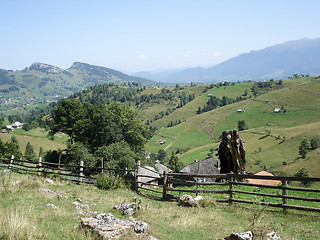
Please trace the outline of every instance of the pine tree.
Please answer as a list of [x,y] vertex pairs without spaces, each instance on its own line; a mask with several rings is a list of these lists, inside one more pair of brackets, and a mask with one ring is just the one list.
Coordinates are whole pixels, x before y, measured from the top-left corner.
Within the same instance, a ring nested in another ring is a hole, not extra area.
[[35,161],[37,160],[37,157],[34,151],[34,149],[30,142],[28,142],[26,146],[25,152],[25,156],[28,160]]

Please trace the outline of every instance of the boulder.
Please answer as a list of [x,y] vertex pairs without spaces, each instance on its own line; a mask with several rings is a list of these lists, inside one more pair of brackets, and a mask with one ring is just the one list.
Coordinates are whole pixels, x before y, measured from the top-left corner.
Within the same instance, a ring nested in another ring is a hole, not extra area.
[[192,196],[188,195],[183,195],[179,200],[180,204],[184,205],[185,206],[196,207],[200,207],[199,203],[202,198],[201,196],[198,196],[194,198]]
[[109,213],[108,214],[100,213],[95,216],[96,217],[84,218],[81,219],[81,226],[86,227],[91,229],[98,234],[103,238],[109,239],[116,238],[125,233],[132,231],[138,234],[144,234],[148,233],[148,223],[142,222],[130,217],[129,219],[125,220],[119,219]]
[[237,130],[233,130],[231,131],[227,130],[222,133],[222,140],[220,144],[218,149],[218,153],[220,160],[220,173],[231,173],[229,172],[244,174],[245,172],[245,150],[244,141],[238,137],[240,136],[239,135]]
[[248,232],[240,233],[233,233],[228,237],[221,239],[222,240],[253,240],[253,235],[251,231],[246,231]]

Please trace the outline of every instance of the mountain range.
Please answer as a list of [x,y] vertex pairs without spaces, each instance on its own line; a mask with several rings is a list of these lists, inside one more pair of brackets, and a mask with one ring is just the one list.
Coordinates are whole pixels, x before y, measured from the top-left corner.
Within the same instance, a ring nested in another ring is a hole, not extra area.
[[286,78],[295,74],[299,74],[320,75],[320,38],[312,39],[303,38],[299,40],[290,41],[247,53],[242,54],[209,68],[189,68],[184,70],[173,72],[161,72],[156,74],[152,74],[147,72],[141,72],[134,75],[144,77],[154,80],[164,82],[176,82],[180,83],[195,82],[212,83],[226,81],[262,80],[267,79],[281,79]]

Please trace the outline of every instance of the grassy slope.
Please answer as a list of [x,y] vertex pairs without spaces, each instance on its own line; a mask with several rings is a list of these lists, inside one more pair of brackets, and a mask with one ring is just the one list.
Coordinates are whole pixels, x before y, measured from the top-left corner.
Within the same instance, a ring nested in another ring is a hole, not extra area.
[[[280,173],[292,174],[298,171],[302,166],[308,169],[312,176],[319,176],[318,168],[314,168],[315,162],[319,161],[319,150],[310,152],[305,160],[299,159],[298,150],[301,140],[306,137],[310,139],[315,136],[320,136],[319,128],[320,114],[320,81],[309,78],[307,79],[292,79],[284,81],[285,88],[273,91],[267,94],[210,111],[199,115],[188,113],[190,117],[186,121],[179,125],[171,128],[166,128],[158,130],[158,135],[151,139],[146,146],[146,149],[151,152],[156,152],[160,149],[166,148],[168,155],[177,148],[182,148],[190,151],[183,154],[180,159],[186,164],[194,161],[194,159],[204,159],[210,148],[216,146],[214,144],[210,147],[210,143],[218,142],[218,138],[222,131],[229,129],[236,129],[238,120],[245,120],[249,127],[249,131],[243,131],[239,136],[244,139],[246,144],[248,165],[247,170],[251,172],[257,172],[265,168],[271,172]],[[220,97],[223,95],[230,97],[240,96],[245,90],[250,88],[250,83],[243,83],[230,86],[211,89],[206,93],[196,97],[197,98],[180,110],[182,117],[184,108],[191,109],[188,106],[192,104],[196,105],[207,100],[207,94],[211,93]],[[271,135],[278,137],[286,137],[286,141],[282,143],[274,137],[270,137],[259,139],[262,135],[253,134],[252,132],[258,132],[265,135],[266,131],[271,131]],[[273,113],[274,108],[282,106],[287,109],[288,113]],[[168,140],[166,144],[162,146],[158,143],[159,138]],[[170,121],[172,114],[160,121]],[[244,109],[245,113],[238,113],[236,109]],[[198,108],[193,107],[192,111]],[[179,114],[178,110],[174,113]],[[258,151],[261,146],[261,152]],[[268,98],[269,102],[265,102]]]
[[[170,240],[179,239],[220,239],[228,236],[233,232],[242,232],[250,230],[256,233],[255,239],[259,239],[257,233],[274,230],[278,232],[283,239],[318,239],[318,232],[320,225],[319,213],[310,213],[291,211],[286,215],[279,210],[262,209],[264,207],[238,204],[231,207],[226,204],[218,204],[214,202],[214,195],[206,197],[209,206],[202,208],[190,208],[178,206],[176,202],[169,202],[157,201],[140,196],[129,190],[118,190],[106,191],[100,190],[93,186],[79,185],[63,182],[56,182],[58,185],[47,185],[43,183],[43,178],[35,178],[14,174],[10,178],[6,177],[0,184],[20,180],[20,185],[9,185],[8,191],[0,190],[0,239],[30,239],[31,234],[33,239],[96,239],[96,236],[89,233],[79,227],[81,217],[74,214],[77,210],[71,203],[80,198],[83,204],[88,204],[91,211],[110,212],[119,218],[128,218],[113,209],[114,205],[131,202],[136,197],[140,197],[142,201],[142,208],[134,218],[149,223],[150,234],[159,239],[166,239]],[[47,188],[70,197],[68,198],[57,198],[45,193],[39,192],[39,188]],[[56,205],[59,209],[50,209],[45,206],[50,203]],[[120,239],[138,239],[134,235],[129,235]]]
[[53,141],[48,139],[47,137],[47,133],[44,129],[38,128],[37,129],[33,129],[27,132],[21,129],[18,129],[13,132],[10,132],[10,134],[0,134],[0,139],[5,142],[7,141],[10,142],[12,136],[16,136],[17,140],[18,140],[21,152],[24,153],[26,146],[27,142],[30,142],[31,144],[34,148],[35,153],[38,153],[41,146],[43,149],[43,151],[62,149],[65,149],[66,147],[67,136],[62,134],[56,134],[55,136],[55,140]]

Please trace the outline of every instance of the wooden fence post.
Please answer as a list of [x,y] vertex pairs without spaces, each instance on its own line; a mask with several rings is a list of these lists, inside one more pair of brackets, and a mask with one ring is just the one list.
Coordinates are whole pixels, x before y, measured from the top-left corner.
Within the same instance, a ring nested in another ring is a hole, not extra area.
[[229,177],[229,204],[230,206],[233,205],[233,201],[234,193],[232,192],[233,188],[233,184],[231,183],[235,180],[234,179],[233,177]]
[[101,158],[101,173],[105,172],[104,171],[104,160],[105,159]]
[[168,175],[166,171],[164,171],[163,174],[163,195],[162,199],[165,200],[167,200],[167,185]]
[[[284,197],[287,196],[288,196],[287,184],[287,180],[282,180],[282,201],[283,205],[285,205],[289,204],[288,203],[288,199]],[[286,208],[287,207],[283,206],[283,210],[285,213],[286,209]]]
[[138,170],[140,166],[141,162],[139,159],[136,163],[136,168],[134,172],[135,174],[134,179],[135,177],[135,191],[138,191],[138,186],[139,188],[138,181]]
[[11,169],[13,164],[14,159],[14,155],[12,155],[10,161],[8,168],[9,169]]
[[83,175],[83,170],[84,162],[82,161],[80,161],[79,175],[80,177],[79,178],[79,182],[82,183],[84,174]]
[[42,168],[42,157],[39,157],[38,164],[38,176],[41,176]]

